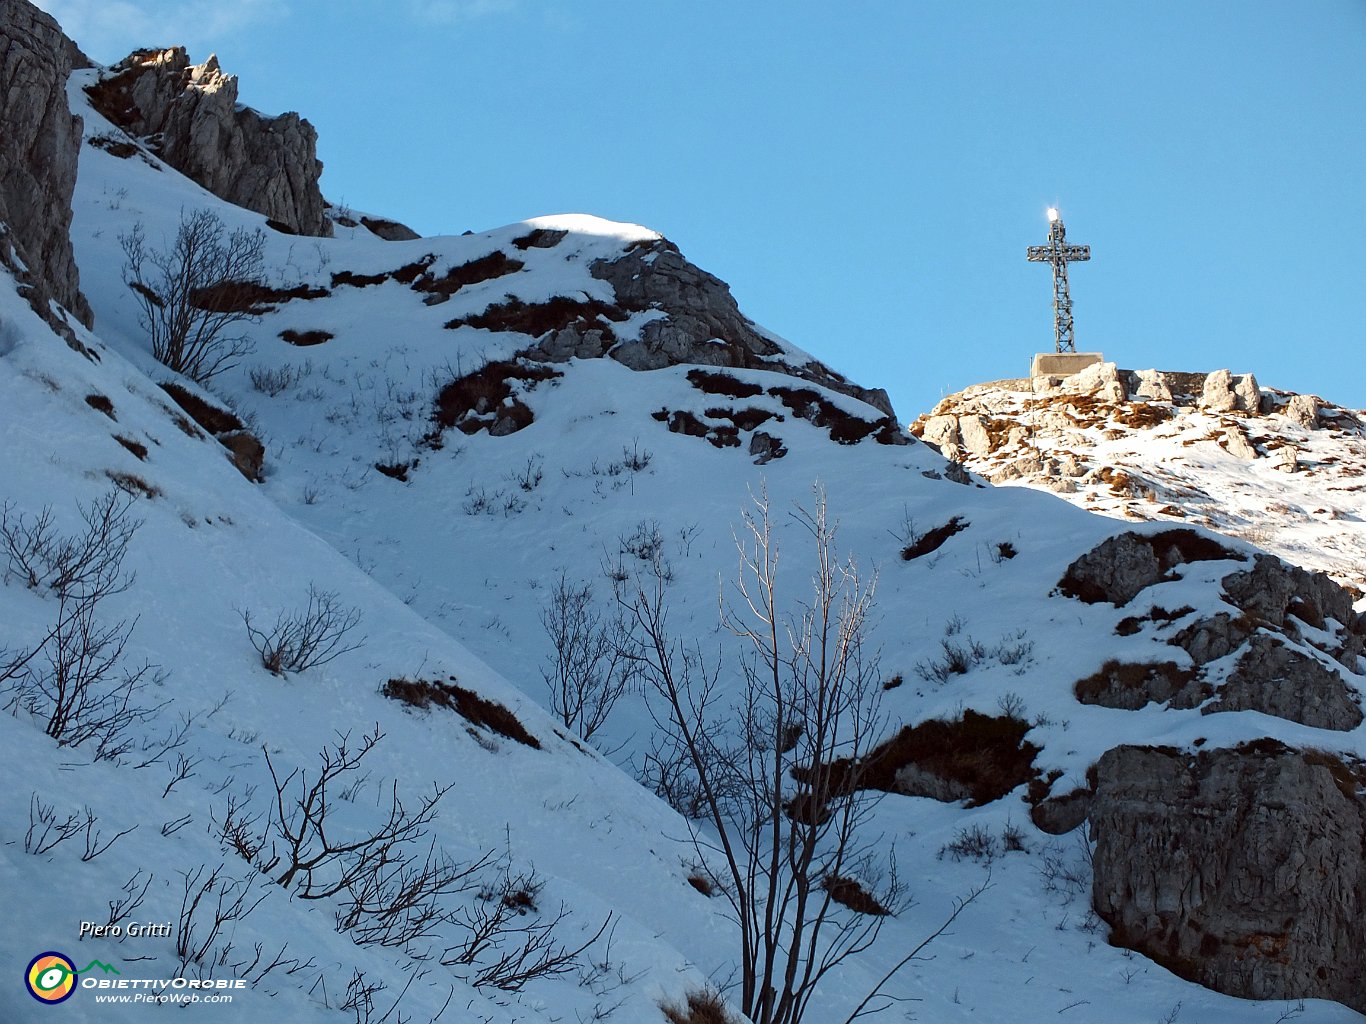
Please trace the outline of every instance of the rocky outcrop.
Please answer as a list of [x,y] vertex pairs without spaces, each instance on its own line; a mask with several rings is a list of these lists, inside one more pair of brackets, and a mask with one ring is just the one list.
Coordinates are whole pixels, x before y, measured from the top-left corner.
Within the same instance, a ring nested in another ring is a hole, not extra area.
[[1253,710],[1313,727],[1339,731],[1355,729],[1363,720],[1363,714],[1355,698],[1355,691],[1349,688],[1338,671],[1328,668],[1316,658],[1269,634],[1259,633],[1251,638],[1228,679],[1218,690],[1218,699],[1204,709],[1208,713]]
[[330,236],[333,230],[318,183],[323,164],[316,158],[316,132],[310,123],[293,113],[270,117],[238,104],[237,78],[223,73],[214,55],[201,65],[192,65],[183,47],[138,51],[114,66],[88,92],[95,107],[108,119],[146,142],[162,159],[224,200],[266,215],[277,228],[298,234]]
[[[1309,572],[1260,553],[1251,568],[1230,573],[1222,578],[1223,598],[1232,608],[1190,620],[1190,607],[1171,614],[1156,607],[1147,617],[1129,617],[1116,628],[1123,635],[1134,635],[1146,619],[1168,624],[1180,619],[1187,623],[1164,643],[1187,652],[1192,668],[1164,660],[1131,662],[1107,661],[1099,671],[1076,682],[1075,693],[1080,702],[1133,711],[1155,701],[1171,708],[1201,707],[1204,713],[1252,710],[1316,728],[1349,731],[1363,722],[1359,693],[1336,670],[1325,667],[1322,656],[1334,658],[1348,670],[1356,673],[1366,637],[1353,608],[1352,595],[1324,574]],[[1172,530],[1149,534],[1125,533],[1107,540],[1071,564],[1059,585],[1060,592],[1087,602],[1126,605],[1149,587],[1172,578],[1171,570],[1182,562],[1243,557],[1190,530]],[[1212,663],[1240,651],[1237,662],[1214,672]],[[1305,628],[1310,627],[1317,652],[1306,645]]]
[[383,218],[361,216],[360,223],[374,235],[388,241],[398,241],[415,240],[423,237],[403,223]]
[[[606,354],[633,369],[646,370],[681,364],[693,364],[778,370],[861,400],[889,416],[894,412],[884,389],[863,389],[814,359],[796,365],[787,351],[740,312],[727,284],[686,260],[672,242],[660,239],[636,245],[620,258],[597,261],[591,268],[592,275],[611,284],[619,306],[628,311],[661,310],[665,315],[651,320],[642,327],[639,341],[620,342]],[[579,347],[575,338],[559,339],[559,346],[572,349]]]
[[1205,379],[1199,405],[1205,411],[1215,413],[1239,411],[1255,415],[1260,411],[1261,393],[1253,374],[1233,376],[1228,369],[1219,369],[1208,374]]
[[1118,607],[1126,604],[1142,591],[1166,578],[1175,566],[1188,562],[1208,560],[1242,560],[1244,556],[1224,547],[1211,538],[1189,529],[1173,529],[1149,534],[1125,533],[1108,539],[1070,565],[1058,585],[1064,596],[1075,597],[1087,603],[1109,602]]
[[1293,627],[1288,618],[1292,616],[1316,629],[1323,629],[1331,619],[1341,626],[1351,627],[1355,620],[1352,595],[1324,573],[1308,571],[1271,556],[1258,554],[1250,570],[1238,572],[1224,578],[1222,582],[1227,600],[1248,614],[1278,628]]
[[79,277],[70,241],[71,201],[75,183],[82,130],[81,119],[70,114],[65,89],[73,64],[84,60],[53,18],[24,0],[8,0],[0,6],[0,171],[0,221],[9,227],[0,243],[0,261],[19,276],[22,290],[36,311],[75,342],[73,335],[50,310],[49,301],[55,299],[85,326],[93,325],[93,315],[79,287]]
[[1319,401],[1315,396],[1298,394],[1290,397],[1282,410],[1287,417],[1301,426],[1313,430],[1319,426],[1320,408]]
[[1095,796],[1090,800],[1089,819],[1095,841],[1093,899],[1095,910],[1112,927],[1111,942],[1143,952],[1181,976],[1226,993],[1252,999],[1331,998],[1366,1013],[1366,801],[1357,793],[1365,779],[1359,769],[1330,755],[1293,751],[1270,740],[1253,746],[1189,755],[1173,750],[1123,746],[1107,752],[1097,765]]
[[1366,564],[1351,555],[1366,543],[1366,522],[1356,512],[1366,498],[1366,412],[1347,410],[1317,397],[1264,388],[1252,373],[1117,369],[1113,363],[1095,363],[1066,378],[1008,379],[973,385],[945,398],[909,425],[910,432],[993,483],[1021,483],[1050,491],[1079,506],[1127,520],[1179,522],[1203,526],[1247,539],[1297,564],[1328,570],[1338,580],[1366,593]]

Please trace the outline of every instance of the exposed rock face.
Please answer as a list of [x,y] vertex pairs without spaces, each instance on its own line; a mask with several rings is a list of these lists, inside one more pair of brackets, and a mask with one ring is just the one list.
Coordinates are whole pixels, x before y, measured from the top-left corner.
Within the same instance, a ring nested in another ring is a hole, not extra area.
[[25,0],[8,0],[0,6],[0,167],[0,221],[8,225],[7,237],[0,242],[0,262],[28,277],[22,284],[34,309],[49,322],[56,321],[47,300],[55,299],[87,327],[93,324],[92,312],[81,292],[70,239],[71,207],[81,140],[82,120],[70,114],[65,89],[74,62],[84,62],[81,54],[53,19]]
[[1320,404],[1314,395],[1292,395],[1283,409],[1284,414],[1297,423],[1306,428],[1313,429],[1319,427]]
[[1313,727],[1342,731],[1354,729],[1363,722],[1363,714],[1339,672],[1327,668],[1317,659],[1268,634],[1260,633],[1251,638],[1228,680],[1218,691],[1218,700],[1204,710],[1209,713],[1251,709]]
[[1177,696],[1193,689],[1187,685],[1194,679],[1195,673],[1172,662],[1128,663],[1109,661],[1096,673],[1078,682],[1075,688],[1077,699],[1082,703],[1124,710],[1136,710],[1154,702],[1172,702],[1172,706],[1192,707],[1200,700],[1180,701]]
[[1234,376],[1226,369],[1220,369],[1209,373],[1205,379],[1199,406],[1207,412],[1231,412],[1236,410],[1256,415],[1260,410],[1260,390],[1253,374]]
[[316,130],[294,112],[270,118],[237,103],[237,78],[223,73],[214,55],[201,65],[191,65],[185,49],[178,47],[160,51],[137,51],[115,66],[89,93],[96,108],[117,125],[146,140],[162,159],[223,199],[266,215],[284,229],[298,234],[330,236],[333,230],[318,183],[323,164],[316,158]]
[[[1253,710],[1310,726],[1343,731],[1353,729],[1363,721],[1359,695],[1337,671],[1325,667],[1320,655],[1305,645],[1301,624],[1329,634],[1315,640],[1324,653],[1355,673],[1366,638],[1353,611],[1352,595],[1323,574],[1309,572],[1266,555],[1256,555],[1252,568],[1231,573],[1222,579],[1223,596],[1233,610],[1208,614],[1188,623],[1164,643],[1185,650],[1194,668],[1161,659],[1126,663],[1108,661],[1097,672],[1076,682],[1075,693],[1080,702],[1133,711],[1155,701],[1175,709],[1202,706],[1203,713]],[[1149,587],[1167,579],[1171,568],[1183,562],[1242,557],[1189,530],[1173,530],[1152,534],[1123,534],[1109,539],[1071,564],[1059,585],[1062,593],[1093,603],[1127,604]],[[1204,666],[1241,650],[1237,662],[1224,673],[1213,673]],[[1159,614],[1156,608],[1149,619],[1168,623],[1188,617],[1180,612]],[[1134,617],[1121,624],[1123,636],[1137,632],[1145,619]]]
[[1096,792],[1088,812],[1095,841],[1093,904],[1113,929],[1112,942],[1143,952],[1182,976],[1223,992],[1252,999],[1326,998],[1366,1013],[1366,801],[1355,793],[1360,783],[1352,768],[1329,756],[1303,753],[1264,740],[1253,748],[1214,751],[1191,757],[1176,751],[1125,746],[1108,751],[1098,763]]
[[1231,427],[1225,431],[1220,443],[1230,454],[1238,458],[1248,460],[1256,459],[1259,454],[1246,432],[1240,427]]
[[[598,261],[591,269],[594,276],[612,284],[619,305],[629,311],[661,310],[668,315],[649,321],[641,331],[641,341],[619,344],[607,354],[633,369],[644,370],[689,363],[744,368],[777,369],[862,400],[890,417],[894,413],[885,390],[861,388],[815,360],[800,366],[777,364],[786,352],[741,313],[726,283],[688,262],[673,244],[663,239],[635,247],[619,259]],[[559,343],[568,347],[573,339],[565,339]]]
[[1350,628],[1355,618],[1352,596],[1324,573],[1310,572],[1267,555],[1256,555],[1252,569],[1233,574],[1223,579],[1224,590],[1231,602],[1246,612],[1278,627],[1287,626],[1287,616],[1293,616],[1315,628],[1323,628],[1328,618]]
[[1241,560],[1243,556],[1192,530],[1176,529],[1149,534],[1125,533],[1108,539],[1072,563],[1058,585],[1063,594],[1076,597],[1087,603],[1109,602],[1118,607],[1126,604],[1142,591],[1162,580],[1173,567],[1191,561],[1234,559]]

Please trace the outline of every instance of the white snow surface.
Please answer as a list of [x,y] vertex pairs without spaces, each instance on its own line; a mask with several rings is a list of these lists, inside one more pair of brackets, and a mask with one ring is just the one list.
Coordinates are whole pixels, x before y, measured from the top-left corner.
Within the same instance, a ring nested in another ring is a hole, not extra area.
[[[188,871],[219,866],[266,899],[222,936],[228,964],[282,947],[304,967],[277,970],[224,1005],[191,1008],[215,1020],[346,1021],[338,1005],[356,969],[384,983],[375,1019],[401,994],[404,1018],[494,1022],[584,1020],[619,1002],[613,1021],[659,1021],[658,1001],[733,975],[737,935],[720,906],[691,888],[684,822],[630,775],[649,742],[650,720],[639,697],[621,708],[592,751],[577,750],[549,714],[540,668],[550,650],[539,617],[558,573],[611,594],[603,570],[626,558],[621,538],[657,527],[674,574],[671,624],[712,649],[731,650],[716,621],[717,594],[735,574],[734,524],[762,487],[776,507],[789,604],[810,584],[800,529],[784,513],[824,486],[844,550],[880,577],[873,635],[885,676],[905,679],[885,696],[889,730],[970,707],[993,714],[1010,693],[1023,700],[1042,769],[1064,772],[1054,792],[1069,791],[1101,753],[1119,743],[1222,746],[1262,737],[1366,756],[1366,728],[1331,734],[1250,712],[1119,711],[1078,704],[1071,685],[1110,658],[1155,658],[1154,635],[1115,636],[1116,622],[1153,604],[1214,608],[1229,562],[1197,562],[1121,610],[1051,594],[1068,563],[1125,526],[1038,492],[951,483],[927,446],[835,445],[826,431],[791,415],[768,423],[790,453],[760,468],[740,449],[669,431],[651,412],[738,404],[787,413],[771,396],[734,402],[693,388],[683,367],[636,373],[608,359],[575,362],[522,396],[536,421],[506,438],[447,431],[439,451],[421,445],[436,390],[457,375],[530,344],[528,337],[442,325],[507,298],[614,297],[588,267],[655,233],[580,215],[541,218],[469,236],[385,243],[361,228],[327,240],[267,234],[273,284],[328,287],[328,297],[285,302],[252,328],[256,352],[213,384],[267,444],[265,483],[245,481],[213,439],[184,433],[158,384],[173,376],[149,357],[122,274],[119,235],[140,222],[154,244],[173,235],[182,211],[210,207],[230,226],[259,227],[265,218],[225,204],[152,158],[124,160],[84,147],[72,229],[84,289],[96,313],[93,362],[66,347],[0,280],[0,499],[31,515],[48,505],[67,530],[116,472],[137,474],[158,493],[135,503],[140,526],[128,560],[138,579],[109,609],[136,622],[127,657],[159,666],[157,733],[190,721],[183,751],[195,773],[170,789],[168,767],[92,762],[86,749],[57,747],[27,715],[0,715],[6,785],[0,793],[0,887],[10,922],[0,933],[0,959],[21,965],[45,949],[122,964],[125,976],[168,977],[177,963],[173,938],[76,939],[80,920],[105,921],[107,904],[134,873],[153,877],[139,921],[176,920]],[[515,864],[544,875],[543,911],[569,907],[566,937],[587,936],[612,914],[614,989],[584,987],[574,975],[534,982],[517,994],[473,987],[470,972],[379,947],[359,948],[335,928],[333,902],[294,899],[220,844],[215,829],[230,796],[260,801],[270,786],[262,746],[280,769],[313,768],[323,744],[379,726],[385,736],[366,763],[370,779],[337,813],[358,828],[375,821],[392,783],[413,802],[434,785],[451,786],[433,826],[439,844],[462,860],[508,844]],[[875,818],[918,904],[886,925],[875,948],[831,978],[809,1011],[812,1024],[843,1021],[860,992],[940,922],[985,869],[938,854],[961,828],[1021,826],[1029,849],[997,860],[988,892],[890,990],[904,1001],[877,1020],[1153,1023],[1179,1004],[1178,1021],[1274,1024],[1287,1007],[1218,995],[1110,945],[1085,892],[1051,892],[1040,871],[1048,851],[1087,873],[1084,839],[1047,837],[1032,827],[1020,790],[981,808],[889,795]],[[279,679],[260,667],[238,612],[265,618],[301,604],[311,583],[361,611],[365,646],[321,668]],[[502,250],[535,226],[569,232],[556,247],[508,251],[527,266],[430,306],[403,283],[331,287],[333,272],[380,273],[432,254],[438,271]],[[543,749],[467,728],[442,708],[416,712],[379,695],[385,679],[418,676],[458,681],[513,710]],[[82,862],[79,838],[34,857],[23,844],[35,796],[67,815],[89,806],[106,836],[136,825],[104,855]],[[979,642],[1033,645],[1017,664],[989,661],[941,686],[918,676],[955,618]],[[98,1004],[88,989],[51,1011],[13,983],[0,987],[0,1020],[145,1020],[145,1006]],[[53,599],[11,580],[0,588],[0,647],[38,637]],[[904,563],[894,534],[909,521],[921,532],[959,515],[971,524],[932,556]],[[1308,1001],[1298,1019],[1321,1024],[1363,1020],[1340,1004]],[[85,104],[78,73],[70,96],[89,136],[117,132]],[[299,349],[279,339],[285,329],[331,331],[327,343]],[[285,373],[291,382],[273,396],[253,386],[253,371]],[[405,483],[377,472],[374,464],[416,461]],[[792,383],[776,371],[730,371],[742,381]],[[109,397],[116,420],[85,403],[91,393]],[[1009,561],[991,557],[1003,540],[1020,552]],[[149,447],[141,462],[114,434]]]

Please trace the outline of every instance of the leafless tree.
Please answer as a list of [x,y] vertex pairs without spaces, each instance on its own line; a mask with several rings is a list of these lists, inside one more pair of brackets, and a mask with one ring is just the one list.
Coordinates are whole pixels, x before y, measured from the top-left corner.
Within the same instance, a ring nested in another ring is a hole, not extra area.
[[250,611],[240,612],[250,640],[260,656],[262,665],[276,675],[302,671],[324,664],[363,645],[365,638],[351,636],[361,619],[360,609],[343,607],[336,592],[319,590],[310,584],[307,607],[300,611],[279,613],[273,626],[262,630],[254,624]]
[[635,662],[627,656],[625,626],[619,618],[607,616],[596,606],[591,584],[574,585],[561,573],[540,618],[552,646],[551,656],[541,671],[550,692],[551,710],[585,742],[604,724],[617,703],[633,684],[636,673]]
[[[862,768],[883,727],[877,654],[865,648],[865,633],[876,589],[851,560],[840,561],[824,493],[818,488],[814,507],[793,512],[811,543],[811,591],[805,600],[790,601],[779,589],[779,552],[767,494],[756,497],[738,537],[739,567],[731,598],[722,597],[722,623],[737,640],[738,698],[728,701],[721,685],[722,666],[676,638],[668,627],[667,579],[661,571],[638,574],[620,592],[662,741],[655,755],[676,783],[685,776],[701,820],[692,821],[690,841],[698,858],[709,864],[740,931],[739,1009],[756,1024],[799,1024],[819,984],[829,973],[873,944],[886,917],[910,905],[889,864],[881,889],[872,894],[886,914],[862,914],[835,903],[836,881],[861,873],[874,886],[881,837],[864,833],[879,792],[862,787]],[[855,1008],[848,1021],[887,1004],[880,996],[895,969]]]
[[220,217],[207,208],[183,214],[174,240],[167,250],[150,249],[141,224],[119,238],[125,255],[124,280],[138,299],[141,325],[149,336],[154,357],[172,369],[202,383],[233,366],[254,347],[240,329],[243,324],[259,322],[259,305],[264,267],[265,233],[241,228],[228,232]]

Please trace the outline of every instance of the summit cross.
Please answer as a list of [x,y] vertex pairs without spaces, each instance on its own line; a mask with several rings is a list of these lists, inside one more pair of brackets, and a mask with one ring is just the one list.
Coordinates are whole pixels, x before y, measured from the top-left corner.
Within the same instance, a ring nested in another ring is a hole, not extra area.
[[1053,303],[1055,318],[1055,346],[1058,353],[1076,351],[1068,279],[1068,262],[1088,261],[1090,257],[1090,246],[1066,243],[1064,226],[1057,209],[1051,208],[1047,211],[1050,227],[1047,245],[1029,246],[1027,250],[1027,261],[1051,263],[1053,270]]

